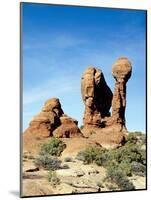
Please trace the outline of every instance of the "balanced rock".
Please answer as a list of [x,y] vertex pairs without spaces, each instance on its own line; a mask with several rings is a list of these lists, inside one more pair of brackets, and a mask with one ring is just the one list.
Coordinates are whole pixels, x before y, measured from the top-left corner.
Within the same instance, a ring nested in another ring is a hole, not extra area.
[[78,122],[76,120],[69,117],[65,115],[61,107],[61,105],[59,99],[55,98],[51,98],[45,102],[44,106],[39,114],[34,117],[33,118],[29,125],[29,126],[25,132],[27,134],[31,134],[34,136],[38,138],[42,138],[51,136],[62,137],[72,137],[76,136],[80,134],[80,131],[77,125],[78,125]]
[[84,126],[93,126],[100,127],[104,124],[102,124],[102,119],[107,116],[110,116],[109,110],[110,110],[112,99],[112,92],[106,83],[104,76],[101,70],[91,66],[86,69],[82,77],[81,86],[81,90],[82,96],[85,106],[84,119],[83,117]]
[[112,124],[117,125],[119,125],[119,128],[124,131],[125,129],[126,131],[125,118],[126,99],[126,84],[128,80],[131,76],[132,68],[130,61],[125,57],[121,57],[113,64],[112,71],[113,76],[115,79],[116,83],[115,84],[115,88],[112,103]]
[[[131,76],[132,68],[130,61],[126,57],[121,57],[113,64],[112,73],[115,80],[115,88],[113,96],[112,93],[105,81],[102,71],[96,68],[92,67],[87,68],[82,76],[81,87],[82,96],[85,106],[84,119],[83,117],[84,126],[82,132],[84,136],[92,139],[99,144],[105,147],[110,147],[110,146],[114,147],[123,144],[125,140],[125,135],[127,132],[125,120],[126,98],[126,84]],[[110,115],[110,110],[112,104],[112,115]]]

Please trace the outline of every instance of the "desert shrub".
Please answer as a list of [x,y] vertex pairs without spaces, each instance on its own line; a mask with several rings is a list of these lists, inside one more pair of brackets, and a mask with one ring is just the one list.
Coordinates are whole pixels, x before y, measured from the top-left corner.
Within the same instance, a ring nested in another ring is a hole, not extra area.
[[47,175],[47,178],[49,182],[53,185],[57,185],[60,184],[60,180],[57,176],[55,171],[50,170]]
[[132,182],[129,181],[127,177],[122,177],[124,178],[120,179],[119,183],[117,183],[121,190],[135,190],[135,187]]
[[136,144],[138,140],[137,136],[135,134],[131,133],[129,133],[126,139],[127,144],[128,143],[132,143]]
[[123,171],[124,171],[125,175],[128,176],[132,176],[132,171],[130,163],[124,160],[119,164],[119,168]]
[[89,147],[85,149],[85,150],[78,153],[76,158],[79,160],[83,161],[84,164],[89,164],[95,161],[96,161],[96,160],[99,155],[104,153],[105,151],[106,150],[100,147]]
[[103,182],[98,182],[95,184],[99,187],[104,188],[103,184],[101,183]]
[[141,158],[141,163],[144,165],[146,165],[146,151],[144,150],[140,150]]
[[55,170],[60,168],[61,166],[61,162],[57,157],[53,157],[47,154],[43,155],[40,155],[35,158],[34,162],[37,167],[47,169]]
[[60,156],[62,152],[66,147],[66,143],[65,145],[61,140],[59,140],[56,138],[52,138],[49,142],[44,144],[41,146],[40,155],[43,155],[48,154],[54,156]]
[[71,157],[67,157],[63,160],[66,162],[72,162],[72,158]]
[[113,151],[114,157],[115,160],[119,163],[123,161],[124,160],[130,163],[134,161],[138,162],[142,162],[142,157],[141,150],[139,145],[129,144],[127,144]]
[[145,176],[146,174],[146,166],[140,163],[136,162],[132,162],[131,165],[131,169],[133,173],[134,174],[140,176]]
[[141,145],[146,144],[146,135],[140,132],[130,132],[127,137],[126,140],[127,143],[140,144]]
[[104,166],[104,167],[108,166],[110,161],[114,160],[114,155],[112,151],[113,150],[108,150],[102,149],[101,153],[97,154],[97,155],[95,159],[95,163],[100,166]]
[[[98,165],[107,168],[111,166],[112,167],[111,169],[114,170],[114,167],[113,169],[112,165],[117,167],[120,172],[121,170],[123,174],[124,172],[124,176],[131,176],[134,174],[140,175],[143,176],[145,175],[146,169],[145,164],[146,166],[146,152],[141,147],[141,145],[130,142],[127,142],[126,144],[116,149],[108,150],[105,149],[101,147],[89,147],[83,151],[82,151],[78,153],[76,158],[79,160],[83,161],[84,164],[96,163]],[[134,169],[136,166],[137,166],[136,172]],[[132,166],[132,163],[137,163],[134,166],[134,164]],[[138,165],[136,165],[137,164],[138,162]]]
[[116,183],[121,190],[133,190],[135,189],[134,185],[130,182],[126,176],[125,170],[124,172],[121,168],[120,168],[116,162],[112,162],[107,168],[107,180],[108,178],[111,182]]

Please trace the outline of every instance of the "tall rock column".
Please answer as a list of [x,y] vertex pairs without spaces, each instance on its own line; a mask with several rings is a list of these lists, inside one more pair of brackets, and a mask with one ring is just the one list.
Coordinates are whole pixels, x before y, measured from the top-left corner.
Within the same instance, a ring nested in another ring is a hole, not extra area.
[[83,74],[81,82],[81,90],[82,96],[85,106],[85,110],[83,119],[84,125],[85,126],[90,126],[101,127],[102,125],[102,119],[110,115],[109,111],[111,106],[112,98],[112,93],[110,89],[107,85],[103,75],[102,71],[94,67],[91,66],[87,68]]
[[114,77],[116,82],[115,84],[115,88],[113,96],[112,105],[112,122],[115,126],[116,124],[120,125],[121,130],[125,129],[126,131],[125,121],[125,117],[126,99],[126,84],[130,77],[131,77],[132,67],[130,61],[125,57],[121,57],[113,64],[112,71],[113,77]]

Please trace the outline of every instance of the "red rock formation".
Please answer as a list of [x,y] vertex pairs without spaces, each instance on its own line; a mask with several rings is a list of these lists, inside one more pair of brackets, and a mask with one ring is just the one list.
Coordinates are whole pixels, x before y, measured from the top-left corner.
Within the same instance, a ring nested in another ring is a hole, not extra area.
[[41,112],[33,118],[29,125],[29,126],[25,132],[26,135],[29,134],[33,136],[33,137],[42,138],[51,136],[62,137],[75,137],[80,135],[80,131],[77,125],[78,123],[77,121],[71,118],[66,116],[63,111],[61,107],[61,105],[59,99],[55,98],[54,98],[47,100],[44,105]]
[[58,138],[69,138],[73,137],[82,136],[80,130],[77,126],[78,125],[78,121],[65,115],[61,117],[60,116],[61,125],[56,129],[55,130],[53,133],[54,136]]
[[[117,60],[113,66],[112,71],[113,76],[116,81],[115,86],[115,90],[113,96],[111,90],[107,85],[104,78],[102,71],[92,67],[87,68],[82,77],[82,87],[81,85],[82,91],[82,97],[85,105],[84,120],[84,127],[82,130],[83,135],[92,139],[96,142],[104,146],[117,146],[123,144],[125,137],[125,133],[127,133],[125,121],[126,96],[126,84],[131,75],[132,68],[130,63],[127,58],[123,57]],[[109,111],[112,103],[112,116],[110,116]]]
[[116,83],[115,84],[115,88],[112,103],[112,124],[117,125],[121,128],[121,131],[124,130],[122,131],[126,130],[125,119],[126,98],[126,84],[131,75],[132,69],[131,63],[130,62],[127,58],[123,57],[121,57],[115,62],[112,68],[112,72],[113,76],[115,79]]
[[109,110],[110,110],[112,98],[112,93],[110,89],[107,85],[104,78],[102,71],[94,67],[88,67],[85,71],[82,77],[81,86],[82,97],[85,105],[85,109],[83,121],[84,122],[84,126],[94,126],[99,127],[104,126],[102,123],[102,119],[107,116],[110,116]]

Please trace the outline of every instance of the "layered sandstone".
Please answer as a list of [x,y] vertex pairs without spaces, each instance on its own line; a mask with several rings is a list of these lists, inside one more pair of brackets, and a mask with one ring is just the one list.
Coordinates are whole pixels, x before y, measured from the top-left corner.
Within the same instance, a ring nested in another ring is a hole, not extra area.
[[[103,74],[101,70],[94,67],[88,67],[85,71],[82,77],[81,85],[81,89],[83,101],[85,106],[83,121],[84,127],[82,130],[82,132],[85,136],[95,140],[95,141],[100,143],[102,145],[103,143],[110,144],[117,144],[115,145],[122,144],[124,141],[125,133],[127,132],[125,120],[126,98],[126,84],[128,80],[131,76],[132,68],[130,61],[125,57],[121,57],[113,64],[112,71],[113,76],[115,79],[115,89],[113,95],[104,78]],[[112,105],[112,113],[110,116],[110,109]]]
[[64,113],[61,107],[61,105],[59,99],[55,98],[51,98],[45,102],[44,107],[43,107],[41,112],[34,117],[33,118],[30,123],[29,126],[25,132],[26,135],[30,134],[31,135],[34,137],[39,138],[43,138],[52,136],[59,137],[75,137],[81,135],[80,131],[77,125],[78,123],[77,121],[66,115]]
[[101,70],[91,66],[92,67],[88,67],[83,74],[81,82],[81,88],[82,96],[85,106],[84,118],[83,119],[84,126],[89,126],[100,127],[104,126],[102,123],[102,119],[107,116],[110,116],[109,110],[110,110],[112,98],[112,93],[110,89],[106,83],[104,76]]

